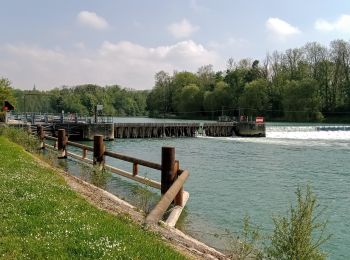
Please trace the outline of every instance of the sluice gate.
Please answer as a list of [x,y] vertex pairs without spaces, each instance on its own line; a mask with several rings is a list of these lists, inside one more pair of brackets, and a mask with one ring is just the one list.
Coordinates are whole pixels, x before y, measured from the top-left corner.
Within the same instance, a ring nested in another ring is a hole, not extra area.
[[239,128],[237,122],[211,122],[209,123],[115,123],[114,128],[115,138],[149,138],[172,137],[194,137],[198,135],[210,136],[217,137],[227,137],[232,136],[239,135]]
[[114,130],[115,138],[149,138],[172,137],[194,137],[200,127],[200,123],[114,123]]

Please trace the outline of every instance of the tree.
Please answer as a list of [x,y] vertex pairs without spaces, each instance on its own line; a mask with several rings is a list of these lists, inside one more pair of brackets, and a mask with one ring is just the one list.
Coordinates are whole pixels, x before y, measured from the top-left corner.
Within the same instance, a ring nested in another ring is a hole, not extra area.
[[244,114],[251,116],[264,115],[265,111],[268,107],[268,97],[267,93],[268,87],[268,83],[267,81],[263,79],[259,79],[247,84],[246,85],[242,94],[239,99],[239,104]]
[[303,78],[307,75],[306,71],[304,55],[303,50],[298,48],[293,48],[295,49],[288,49],[283,56],[283,69],[288,73],[289,79],[290,80],[298,80]]
[[180,96],[181,98],[178,104],[177,110],[181,113],[182,113],[181,116],[189,117],[190,116],[194,116],[199,115],[202,109],[203,97],[202,93],[197,85],[193,84],[191,84],[182,88]]
[[323,117],[320,111],[321,104],[318,89],[318,85],[317,81],[310,79],[304,79],[300,81],[290,81],[287,85],[283,94],[283,103],[284,111],[286,119],[293,121],[322,121]]
[[203,100],[203,107],[206,113],[210,113],[213,121],[214,118],[215,111],[217,107],[217,106],[214,94],[212,91],[207,91],[204,93]]
[[0,78],[0,102],[2,102],[5,100],[7,100],[13,104],[15,103],[15,99],[13,95],[13,90],[11,86],[11,82],[6,78]]
[[238,101],[240,96],[243,92],[245,84],[247,83],[246,80],[246,74],[247,74],[249,70],[245,68],[236,68],[236,69],[228,71],[227,72],[225,76],[224,81],[225,82],[229,85],[230,91],[232,98],[232,105],[233,107],[237,107],[239,106]]
[[215,102],[214,110],[221,110],[223,106],[224,107],[233,107],[233,100],[232,93],[228,84],[223,81],[221,81],[216,83],[213,93],[214,94]]
[[318,81],[319,87],[320,96],[322,104],[322,110],[326,111],[330,111],[330,91],[331,81],[330,83],[331,75],[331,71],[332,65],[329,59],[329,50],[324,46],[316,42],[310,42],[312,43],[307,43],[304,47],[307,62],[309,65],[310,77],[317,81]]
[[159,71],[155,76],[155,86],[157,89],[159,93],[158,93],[161,97],[162,102],[161,107],[157,106],[157,110],[162,110],[164,114],[168,114],[174,111],[173,98],[174,93],[175,89],[171,86],[172,80],[172,79],[169,75],[169,74],[163,71]]
[[337,107],[344,108],[342,109],[350,108],[350,47],[350,43],[343,40],[336,40],[331,42],[331,48],[330,52],[331,60],[334,64],[333,76],[332,79],[333,85],[331,91],[331,99],[332,111]]
[[245,76],[245,81],[248,82],[248,83],[253,81],[256,80],[261,77],[262,73],[262,72],[259,67],[259,62],[258,60],[254,60],[253,64],[252,62],[252,67],[248,70],[246,75]]
[[197,75],[193,73],[185,71],[183,72],[175,72],[172,79],[171,86],[171,92],[173,93],[172,98],[172,103],[175,110],[174,112],[177,112],[179,107],[178,105],[183,97],[181,94],[182,90],[184,87],[189,85],[194,84],[197,86],[199,85],[199,80]]
[[221,76],[216,74],[215,73],[213,70],[213,66],[211,65],[205,65],[207,66],[203,66],[198,69],[197,74],[199,83],[199,87],[204,91],[208,90],[212,91],[215,85],[217,75],[219,77]]

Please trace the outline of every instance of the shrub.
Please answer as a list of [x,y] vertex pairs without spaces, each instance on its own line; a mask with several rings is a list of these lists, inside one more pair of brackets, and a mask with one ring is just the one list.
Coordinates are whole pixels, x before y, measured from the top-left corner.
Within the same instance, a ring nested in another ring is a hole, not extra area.
[[319,206],[316,201],[316,197],[312,192],[310,186],[307,186],[305,193],[298,187],[296,194],[297,198],[297,203],[295,207],[291,206],[288,216],[284,217],[279,216],[273,218],[274,226],[274,230],[271,238],[271,242],[266,251],[269,259],[289,259],[302,260],[325,259],[327,255],[321,251],[320,246],[330,238],[330,235],[325,235],[325,231],[327,222],[319,219],[323,211],[316,212]]
[[5,127],[1,127],[0,130],[0,135],[4,136],[10,140],[22,146],[28,151],[32,152],[37,151],[39,146],[39,142],[37,138],[29,133],[25,129],[19,128]]
[[[319,209],[319,204],[317,204],[316,197],[311,190],[310,186],[307,186],[304,192],[300,187],[296,190],[297,201],[295,206],[291,206],[287,216],[279,216],[273,217],[274,229],[271,235],[261,236],[259,229],[250,224],[249,217],[245,217],[243,223],[243,230],[240,237],[231,240],[231,258],[240,260],[245,259],[300,260],[319,260],[326,259],[326,253],[321,250],[320,246],[330,239],[331,235],[326,235],[326,230],[327,222],[321,219],[323,211]],[[265,245],[264,249],[260,245]]]
[[245,216],[243,220],[243,227],[242,231],[240,235],[235,237],[235,236],[230,235],[230,240],[231,253],[230,258],[237,260],[252,259],[256,259],[254,258],[260,259],[262,256],[262,252],[259,248],[259,244],[262,239],[259,227],[255,227],[251,224],[249,216]]

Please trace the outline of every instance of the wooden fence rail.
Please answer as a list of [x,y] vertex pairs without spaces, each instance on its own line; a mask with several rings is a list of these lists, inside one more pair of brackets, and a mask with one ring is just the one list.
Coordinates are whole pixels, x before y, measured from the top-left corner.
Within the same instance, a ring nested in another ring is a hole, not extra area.
[[[162,153],[161,164],[156,163],[114,152],[106,151],[102,135],[98,135],[94,136],[94,145],[93,147],[69,141],[67,137],[64,129],[58,129],[58,138],[49,136],[45,136],[42,126],[39,125],[37,129],[37,135],[40,142],[40,147],[43,148],[48,147],[58,151],[58,158],[66,158],[70,156],[74,158],[100,167],[122,176],[161,190],[162,198],[151,212],[146,219],[146,224],[156,224],[161,219],[168,208],[173,202],[177,209],[181,208],[182,211],[187,199],[185,201],[182,194],[186,193],[188,199],[188,193],[184,192],[183,187],[185,182],[189,175],[188,171],[179,169],[179,161],[175,160],[175,147],[162,147]],[[161,182],[149,179],[142,176],[138,176],[138,165],[161,171]],[[105,164],[105,156],[132,163],[132,173]],[[71,146],[82,149],[82,155],[80,156],[74,153],[68,151],[67,146]],[[93,160],[87,158],[87,151],[92,152],[93,154]],[[45,143],[45,139],[50,140],[55,142],[53,146]]]
[[188,171],[183,171],[182,173],[171,186],[162,197],[161,199],[156,206],[152,210],[146,219],[146,224],[154,224],[158,222],[159,220],[164,214],[177,195],[181,190],[185,182],[189,175]]

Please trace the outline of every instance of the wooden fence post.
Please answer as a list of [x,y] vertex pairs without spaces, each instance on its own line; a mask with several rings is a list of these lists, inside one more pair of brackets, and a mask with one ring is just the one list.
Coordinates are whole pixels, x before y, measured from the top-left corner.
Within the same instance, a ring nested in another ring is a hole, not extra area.
[[137,163],[133,163],[133,176],[139,175],[138,174],[138,164]]
[[103,140],[103,135],[96,135],[94,136],[93,159],[93,165],[99,165],[102,169],[104,162],[104,156],[105,148]]
[[173,147],[162,147],[161,169],[161,195],[165,194],[174,182],[176,180],[175,163],[175,148]]
[[67,151],[66,146],[67,140],[66,136],[65,129],[58,129],[58,136],[57,147],[59,155],[58,158],[60,159],[67,158]]
[[44,132],[43,127],[42,125],[37,125],[37,135],[40,143],[39,147],[40,149],[44,149],[45,147],[44,140],[45,136]]

